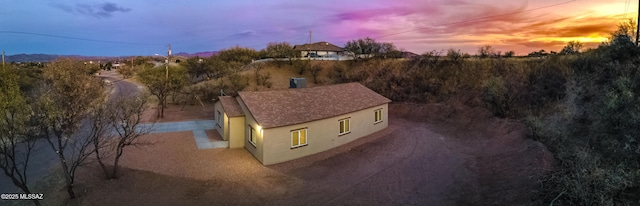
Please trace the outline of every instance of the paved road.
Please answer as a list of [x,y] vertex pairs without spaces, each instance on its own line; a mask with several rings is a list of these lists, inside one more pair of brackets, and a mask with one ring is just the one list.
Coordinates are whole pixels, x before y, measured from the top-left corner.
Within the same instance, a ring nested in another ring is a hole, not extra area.
[[[32,190],[36,184],[50,173],[50,171],[56,171],[59,167],[59,160],[50,146],[44,139],[37,142],[30,157],[28,173],[28,181]],[[123,81],[120,75],[113,71],[103,72],[100,78],[105,78],[113,83],[112,92],[109,98],[114,98],[123,95],[138,92],[142,87],[127,81]],[[22,191],[18,189],[4,173],[0,173],[0,194],[5,193],[16,193],[14,192],[22,193]],[[46,192],[44,191],[32,191],[35,192]]]

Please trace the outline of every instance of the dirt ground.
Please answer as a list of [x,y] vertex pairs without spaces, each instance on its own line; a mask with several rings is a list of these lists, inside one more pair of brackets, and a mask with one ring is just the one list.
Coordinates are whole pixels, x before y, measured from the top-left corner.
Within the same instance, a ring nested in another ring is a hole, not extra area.
[[214,117],[213,103],[207,103],[191,105],[174,104],[168,103],[165,109],[163,118],[157,118],[158,111],[158,107],[157,103],[149,103],[148,107],[144,112],[142,118],[143,122],[170,122],[192,120],[204,120],[213,119]]
[[[326,152],[271,166],[263,166],[245,149],[216,149],[198,150],[191,132],[162,133],[145,136],[152,145],[126,149],[122,162],[121,177],[117,180],[105,180],[97,165],[92,165],[79,171],[76,187],[79,198],[72,200],[63,200],[63,205],[305,205],[531,205],[539,189],[538,181],[551,168],[553,158],[544,145],[524,137],[525,127],[517,122],[494,118],[487,110],[459,105],[430,104],[426,105],[400,104],[390,104],[389,109],[389,128]],[[173,121],[183,120],[194,114],[196,118],[212,118],[212,107],[188,106],[182,115],[171,116],[171,108],[166,112]],[[50,191],[48,203],[55,203],[52,197],[65,197],[64,188]]]

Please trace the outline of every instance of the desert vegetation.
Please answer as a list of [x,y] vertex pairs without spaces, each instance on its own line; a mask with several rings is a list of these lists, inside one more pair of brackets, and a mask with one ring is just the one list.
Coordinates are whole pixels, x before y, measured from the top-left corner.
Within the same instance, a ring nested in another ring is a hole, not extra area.
[[342,63],[335,63],[328,78],[334,83],[359,82],[393,100],[423,103],[458,101],[471,106],[484,106],[499,117],[515,119],[526,122],[530,130],[530,137],[543,143],[555,154],[557,168],[548,175],[548,179],[539,180],[544,189],[539,204],[552,203],[562,205],[631,205],[640,203],[640,158],[640,145],[638,141],[640,134],[640,112],[639,83],[640,48],[633,43],[632,30],[622,25],[619,31],[613,33],[609,41],[601,44],[598,48],[582,51],[580,42],[571,42],[559,53],[547,54],[542,58],[511,58],[488,46],[481,47],[475,59],[451,49],[445,56],[429,52],[412,59],[402,60],[371,59],[348,66]]

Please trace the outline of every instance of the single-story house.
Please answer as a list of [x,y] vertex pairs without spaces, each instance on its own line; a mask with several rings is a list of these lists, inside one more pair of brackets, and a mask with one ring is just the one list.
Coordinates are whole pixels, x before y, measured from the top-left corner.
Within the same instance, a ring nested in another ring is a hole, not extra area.
[[358,83],[347,83],[334,85],[282,90],[239,92],[239,97],[222,96],[215,104],[216,129],[224,139],[229,141],[229,148],[245,148],[264,165],[274,164],[291,160],[325,151],[342,145],[381,130],[388,126],[388,104],[391,100],[377,93]]
[[296,51],[301,52],[301,56],[304,57],[336,57],[342,55],[344,51],[344,49],[340,47],[330,43],[322,41],[323,42],[318,42],[310,44],[296,45],[292,48]]

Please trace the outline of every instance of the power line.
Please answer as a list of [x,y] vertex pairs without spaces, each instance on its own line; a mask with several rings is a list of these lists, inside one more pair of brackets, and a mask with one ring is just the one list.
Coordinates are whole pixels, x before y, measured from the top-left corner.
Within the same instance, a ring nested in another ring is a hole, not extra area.
[[162,44],[144,43],[127,42],[113,41],[102,40],[92,39],[82,38],[65,36],[57,35],[46,34],[29,32],[15,31],[0,31],[0,33],[18,34],[22,34],[38,36],[42,36],[49,37],[66,39],[77,40],[86,41],[97,42],[106,43],[119,44],[140,45],[160,45]]
[[496,17],[500,17],[513,15],[517,14],[530,12],[533,11],[545,9],[570,3],[577,1],[578,0],[568,0],[570,1],[566,1],[559,3],[546,6],[521,11],[502,14],[486,16],[460,21],[447,23],[434,25],[427,27],[423,27],[396,33],[385,35],[377,37],[377,38],[381,38],[398,35],[420,30],[427,29],[431,28],[435,26],[445,26],[458,24],[465,23],[477,22],[485,20],[488,20]]
[[625,9],[624,16],[625,20],[627,18],[628,10],[630,6],[630,0],[626,0],[625,5]]

